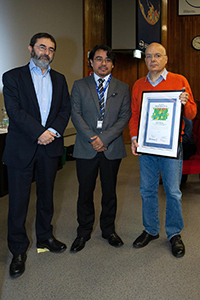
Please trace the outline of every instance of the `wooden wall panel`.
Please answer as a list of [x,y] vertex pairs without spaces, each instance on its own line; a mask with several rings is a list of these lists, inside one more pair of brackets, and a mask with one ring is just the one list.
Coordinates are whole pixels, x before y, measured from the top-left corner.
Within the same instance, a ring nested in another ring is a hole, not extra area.
[[[135,81],[137,80],[138,76],[138,60],[135,58],[130,54],[127,55],[123,54],[116,53],[116,63],[115,67],[112,72],[113,76],[122,81],[128,84],[129,86],[130,93],[131,93],[132,87]],[[124,130],[123,135],[124,141],[125,143],[129,143],[131,142],[130,140],[129,129],[128,127]]]
[[84,32],[83,33],[83,44],[84,42],[83,49],[84,53],[83,54],[84,60],[83,75],[84,77],[88,76],[88,71],[92,70],[88,67],[88,65],[87,54],[92,50],[95,45],[100,44],[107,44],[106,33],[106,0],[83,0],[83,23],[84,21],[83,28]]
[[168,66],[167,66],[170,71],[184,75],[188,80],[190,84],[195,100],[198,106],[198,116],[200,119],[200,94],[199,73],[198,69],[200,68],[200,52],[193,49],[191,45],[191,41],[193,37],[200,34],[200,16],[196,15],[190,16],[178,16],[178,0],[168,0],[168,23],[167,46],[167,52],[169,59]]
[[115,67],[112,72],[113,76],[126,83],[129,85],[131,91],[132,86],[137,79],[137,59],[135,58],[130,54],[127,55],[116,53],[116,63]]

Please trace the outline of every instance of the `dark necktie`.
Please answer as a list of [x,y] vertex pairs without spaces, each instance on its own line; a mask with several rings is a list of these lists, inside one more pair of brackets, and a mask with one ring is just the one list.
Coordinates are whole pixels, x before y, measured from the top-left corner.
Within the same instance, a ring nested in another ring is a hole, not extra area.
[[98,78],[99,83],[98,87],[100,96],[100,102],[99,100],[101,115],[103,116],[105,112],[105,107],[104,96],[103,89],[104,91],[103,83],[105,80],[100,78],[99,80]]

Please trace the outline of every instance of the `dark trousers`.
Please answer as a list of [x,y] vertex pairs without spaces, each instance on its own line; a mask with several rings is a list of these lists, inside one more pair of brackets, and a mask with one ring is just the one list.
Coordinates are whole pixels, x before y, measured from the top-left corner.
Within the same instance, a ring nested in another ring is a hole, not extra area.
[[[183,148],[183,160],[189,160],[191,156],[195,154],[196,152],[196,146],[195,144],[183,143],[182,142]],[[183,174],[182,177],[182,178],[181,182],[183,183],[187,181],[188,176],[187,174]]]
[[82,237],[89,238],[93,229],[93,226],[95,217],[93,197],[93,193],[95,188],[98,171],[100,171],[100,178],[102,190],[102,209],[100,219],[100,227],[102,231],[102,234],[106,237],[115,231],[115,221],[117,205],[116,189],[117,175],[120,165],[121,159],[109,160],[106,158],[103,152],[99,152],[93,159],[76,159],[77,173],[79,184],[79,193],[77,207],[78,222],[79,224],[77,231],[78,236]]
[[8,226],[8,246],[12,254],[18,254],[26,252],[29,245],[29,240],[26,231],[25,225],[30,197],[31,185],[33,176],[35,176],[37,191],[36,226],[36,232],[37,240],[46,240],[52,236],[52,227],[51,222],[53,215],[53,193],[54,183],[58,165],[59,157],[52,158],[47,155],[45,150],[45,146],[38,146],[36,153],[31,163],[25,169],[18,169],[8,166],[9,201]]
[[183,160],[189,160],[191,156],[195,154],[196,152],[196,146],[195,144],[183,143],[182,142],[183,148]]

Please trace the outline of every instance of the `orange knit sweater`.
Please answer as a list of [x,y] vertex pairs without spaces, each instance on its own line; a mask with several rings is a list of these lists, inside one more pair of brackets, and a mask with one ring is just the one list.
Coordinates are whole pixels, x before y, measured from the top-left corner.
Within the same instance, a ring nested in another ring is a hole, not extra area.
[[[191,89],[187,80],[184,76],[181,75],[168,72],[166,80],[162,80],[158,85],[154,87],[151,85],[146,77],[144,77],[136,81],[133,87],[132,92],[132,96],[131,105],[132,115],[130,120],[129,123],[130,134],[131,138],[135,136],[137,136],[140,111],[142,94],[143,91],[149,91],[172,90],[180,90],[185,87],[185,91],[190,94],[189,95],[189,99],[185,106],[184,107],[183,114],[186,118],[191,119],[192,119],[196,116],[197,110],[196,104],[193,97]],[[182,124],[182,133],[183,135],[184,122]]]

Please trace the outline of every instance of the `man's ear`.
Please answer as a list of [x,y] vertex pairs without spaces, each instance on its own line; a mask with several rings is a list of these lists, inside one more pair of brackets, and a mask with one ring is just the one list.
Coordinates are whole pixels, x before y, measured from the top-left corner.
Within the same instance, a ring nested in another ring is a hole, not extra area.
[[93,69],[93,62],[90,58],[90,64]]
[[28,49],[30,53],[32,52],[32,48],[29,44]]

